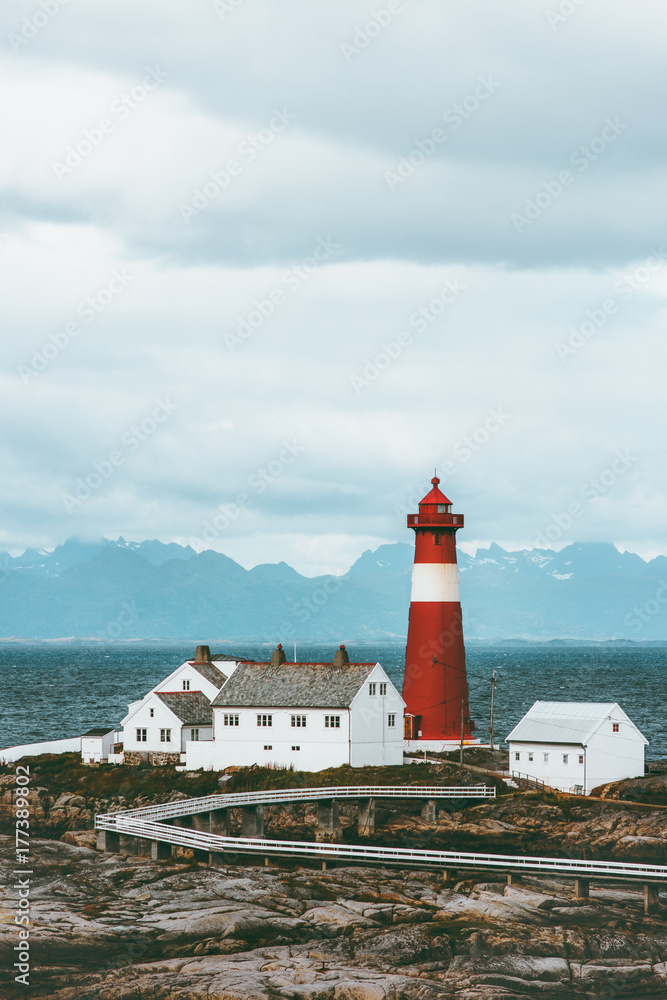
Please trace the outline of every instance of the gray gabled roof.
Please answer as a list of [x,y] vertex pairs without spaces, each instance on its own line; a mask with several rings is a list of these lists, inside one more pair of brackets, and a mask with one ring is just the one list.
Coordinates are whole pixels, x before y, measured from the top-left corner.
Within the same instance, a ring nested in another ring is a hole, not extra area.
[[[570,744],[585,746],[604,720],[613,716],[615,721],[625,721],[639,733],[635,726],[617,703],[557,702],[537,701],[520,721],[506,738],[508,742],[532,742]],[[640,733],[643,742],[648,742]]]
[[332,663],[293,663],[287,662],[273,666],[269,663],[242,662],[212,702],[213,707],[348,708],[361,687],[376,665],[375,663],[349,663],[334,667]]
[[226,682],[228,678],[219,668],[212,663],[199,663],[190,661],[193,668],[218,689],[220,689]]
[[156,696],[186,725],[193,725],[212,726],[212,713],[211,704],[206,696],[202,692],[194,691],[185,691],[181,692],[155,692]]

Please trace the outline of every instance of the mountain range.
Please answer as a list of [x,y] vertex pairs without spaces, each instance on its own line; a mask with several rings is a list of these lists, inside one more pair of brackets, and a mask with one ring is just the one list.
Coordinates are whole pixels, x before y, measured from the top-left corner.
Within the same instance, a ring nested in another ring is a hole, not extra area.
[[[305,578],[284,562],[246,569],[225,555],[209,550],[197,554],[191,547],[156,541],[128,542],[123,539],[85,542],[72,538],[50,552],[29,549],[17,558],[0,552],[0,637],[42,639],[73,637],[107,640],[162,639],[282,641],[389,641],[406,637],[414,547],[404,543],[388,544],[362,554],[345,575]],[[667,557],[659,556],[648,563],[632,552],[621,553],[610,543],[571,544],[559,552],[543,549],[509,552],[494,543],[471,556],[458,552],[465,628],[467,641],[540,640],[667,641]]]

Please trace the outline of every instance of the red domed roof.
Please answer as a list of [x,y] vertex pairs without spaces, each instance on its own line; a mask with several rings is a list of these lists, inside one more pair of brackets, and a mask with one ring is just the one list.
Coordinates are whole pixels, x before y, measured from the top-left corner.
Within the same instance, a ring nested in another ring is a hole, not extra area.
[[434,476],[431,481],[433,485],[433,489],[420,501],[420,506],[423,504],[436,504],[440,505],[444,504],[449,505],[452,503],[438,488],[440,480],[437,476]]

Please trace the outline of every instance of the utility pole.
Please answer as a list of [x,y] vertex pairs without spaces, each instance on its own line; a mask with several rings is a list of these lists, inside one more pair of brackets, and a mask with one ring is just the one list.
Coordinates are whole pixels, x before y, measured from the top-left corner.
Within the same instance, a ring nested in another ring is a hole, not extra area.
[[464,738],[464,701],[462,698],[461,703],[461,710],[460,751],[460,763],[461,769],[463,766],[463,760]]
[[492,752],[495,749],[494,744],[494,705],[495,697],[496,675],[495,669],[492,674],[491,706],[490,723],[490,729],[489,727],[491,748]]

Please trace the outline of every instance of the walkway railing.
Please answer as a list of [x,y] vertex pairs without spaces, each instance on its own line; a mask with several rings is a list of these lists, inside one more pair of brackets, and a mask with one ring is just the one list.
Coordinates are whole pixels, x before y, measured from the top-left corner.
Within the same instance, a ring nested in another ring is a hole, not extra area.
[[275,857],[319,858],[325,861],[332,861],[458,870],[467,869],[580,877],[667,883],[667,867],[649,864],[491,854],[375,846],[228,837],[134,818],[126,814],[96,816],[96,827],[123,835],[178,845],[193,849],[216,853],[244,854]]
[[[161,819],[237,807],[335,799],[368,798],[471,799],[496,798],[496,787],[486,785],[470,786],[377,786],[339,786],[266,790],[237,793],[218,793],[202,797],[183,799],[140,808],[122,811],[122,816]],[[120,812],[107,814],[107,816],[121,815]]]

